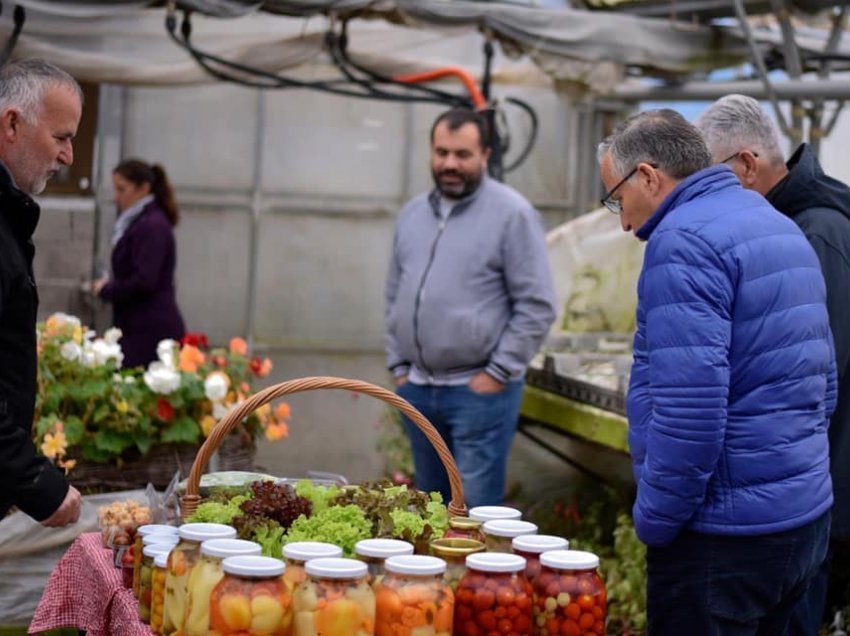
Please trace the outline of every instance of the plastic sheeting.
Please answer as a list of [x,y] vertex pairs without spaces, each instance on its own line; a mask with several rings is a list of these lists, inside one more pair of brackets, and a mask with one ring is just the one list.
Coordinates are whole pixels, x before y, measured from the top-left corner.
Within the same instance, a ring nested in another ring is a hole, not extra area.
[[100,506],[116,501],[123,501],[128,499],[145,500],[145,492],[140,490],[83,496],[80,521],[72,526],[56,529],[45,528],[23,513],[17,512],[0,520],[0,624],[15,625],[27,625],[34,613],[47,580],[55,566],[70,545],[81,533],[98,531],[97,510]]
[[560,331],[575,332],[607,332],[630,333],[634,331],[637,296],[637,281],[643,260],[644,244],[621,229],[619,217],[602,208],[556,227],[547,234],[547,247],[555,285],[558,314],[552,333]]

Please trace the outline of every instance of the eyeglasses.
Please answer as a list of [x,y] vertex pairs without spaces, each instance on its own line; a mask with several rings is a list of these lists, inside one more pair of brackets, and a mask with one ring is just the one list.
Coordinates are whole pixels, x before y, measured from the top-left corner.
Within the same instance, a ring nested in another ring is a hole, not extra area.
[[[633,176],[635,175],[639,168],[639,164],[610,190],[605,195],[600,201],[610,212],[618,215],[622,213],[622,204],[620,200],[615,200],[612,197],[617,190]],[[652,163],[648,164],[654,169],[658,168],[657,164]]]
[[[744,150],[741,150],[734,153],[725,159],[718,163],[723,164],[733,160],[734,159],[738,158],[740,154]],[[750,151],[753,156],[757,158],[760,156],[757,152]]]

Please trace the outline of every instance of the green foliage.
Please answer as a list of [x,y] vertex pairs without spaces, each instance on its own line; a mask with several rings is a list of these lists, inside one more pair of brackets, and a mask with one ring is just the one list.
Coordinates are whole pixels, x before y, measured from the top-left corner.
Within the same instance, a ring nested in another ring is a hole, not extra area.
[[296,519],[287,533],[284,543],[299,541],[315,541],[332,543],[342,548],[345,556],[355,557],[354,546],[358,541],[372,537],[372,524],[367,518],[363,510],[354,504],[339,506],[332,506],[308,518],[303,515]]

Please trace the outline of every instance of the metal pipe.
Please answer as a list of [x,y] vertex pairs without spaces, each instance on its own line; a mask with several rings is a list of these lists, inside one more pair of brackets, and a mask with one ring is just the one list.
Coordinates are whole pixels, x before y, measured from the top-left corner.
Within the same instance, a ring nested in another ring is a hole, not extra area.
[[[823,127],[824,99],[816,99],[813,104],[810,131],[810,141],[811,149],[815,156],[819,158],[821,140],[830,133],[831,127]],[[832,14],[832,26],[828,40],[823,52],[828,55],[834,52],[840,42],[847,20],[847,6],[842,6],[838,12]],[[832,67],[828,60],[823,60],[818,71],[818,79],[823,80],[828,79]],[[844,102],[838,102],[836,113],[840,112]],[[834,124],[837,116],[831,120]]]
[[743,0],[733,0],[735,12],[750,49],[754,64],[762,83],[765,94],[773,106],[774,110],[780,129],[787,136],[791,136],[787,122],[779,106],[777,96],[774,91],[762,56],[759,50],[751,31],[744,6]]
[[[796,42],[794,28],[790,20],[790,15],[784,0],[771,0],[771,6],[779,23],[782,36],[782,43],[787,73],[793,79],[798,79],[802,74],[802,67],[798,48]],[[800,99],[793,99],[791,103],[791,127],[788,132],[792,150],[798,146],[803,140],[803,128],[806,112]],[[776,103],[773,108],[777,108]]]
[[249,240],[248,294],[247,299],[246,326],[246,339],[249,351],[253,351],[255,336],[256,309],[258,281],[258,268],[259,223],[262,212],[261,208],[262,198],[262,168],[264,156],[264,141],[266,117],[266,94],[264,90],[259,90],[257,104],[254,155],[254,170],[252,182],[251,213]]
[[[601,98],[614,97],[630,101],[711,101],[731,93],[738,93],[764,100],[767,96],[767,90],[763,82],[756,80],[722,82],[690,82],[675,86],[653,86],[643,85],[618,87],[612,94]],[[832,100],[850,100],[850,80],[813,81],[800,78],[772,84],[772,93],[777,100],[788,100],[796,98],[818,98]]]

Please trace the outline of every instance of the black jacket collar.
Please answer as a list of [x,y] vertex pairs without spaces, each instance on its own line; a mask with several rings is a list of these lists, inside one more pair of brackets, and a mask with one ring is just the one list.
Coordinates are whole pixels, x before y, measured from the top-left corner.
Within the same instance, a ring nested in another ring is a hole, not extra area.
[[17,239],[22,242],[26,242],[30,240],[39,221],[40,215],[40,207],[32,198],[17,187],[11,174],[4,164],[0,161],[0,214]]

